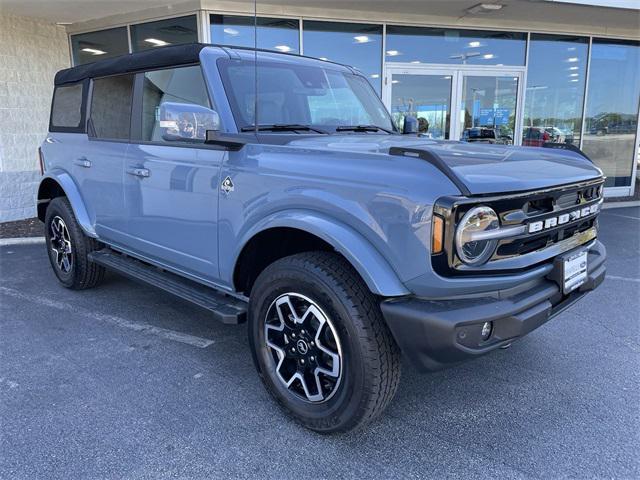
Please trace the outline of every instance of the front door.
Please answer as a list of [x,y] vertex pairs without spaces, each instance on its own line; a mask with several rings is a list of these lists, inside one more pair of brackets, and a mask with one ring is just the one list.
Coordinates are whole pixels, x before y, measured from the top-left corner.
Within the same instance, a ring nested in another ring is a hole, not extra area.
[[519,144],[521,133],[523,69],[499,67],[484,68],[461,66],[427,66],[410,64],[404,65],[395,64],[386,68],[383,99],[400,128],[404,115],[417,116],[419,134],[424,137],[442,140],[458,140],[470,142],[508,144]]
[[134,135],[125,162],[125,200],[128,222],[128,247],[133,253],[180,272],[213,283],[218,280],[218,195],[220,188],[220,171],[226,152],[211,149],[204,145],[206,129],[211,129],[212,111],[200,67],[196,65],[141,73],[136,76],[133,116]]

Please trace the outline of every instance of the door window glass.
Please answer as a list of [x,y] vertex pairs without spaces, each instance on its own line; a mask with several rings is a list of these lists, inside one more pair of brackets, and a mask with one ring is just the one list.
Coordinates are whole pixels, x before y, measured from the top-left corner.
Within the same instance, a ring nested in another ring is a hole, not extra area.
[[585,131],[583,150],[603,171],[607,177],[605,185],[614,187],[631,185],[633,161],[636,154],[637,141],[636,136],[640,90],[640,43],[593,39],[591,52],[585,121]]
[[407,115],[416,117],[418,121],[418,131],[421,136],[437,139],[449,139],[450,108],[452,85],[452,75],[430,75],[393,74],[391,84],[391,113],[398,128],[402,129],[404,117]]
[[184,141],[204,141],[206,137],[206,130],[212,129],[217,130],[219,121],[216,113],[211,110],[208,94],[200,66],[191,66],[146,72],[143,79],[142,136],[143,141],[167,142]]
[[540,146],[546,142],[580,145],[580,138],[588,49],[588,42],[587,38],[543,35],[531,35],[527,81],[523,136],[522,144],[526,146]]
[[[292,19],[258,17],[257,22],[257,47],[287,53],[299,53],[299,21]],[[254,18],[252,17],[214,14],[210,16],[211,22],[211,37],[214,44],[228,45],[253,48],[255,44],[254,31]]]
[[55,127],[74,128],[79,128],[82,120],[82,108],[83,84],[74,84],[76,85],[56,87],[52,107],[51,122],[51,126]]
[[93,86],[91,106],[91,123],[96,137],[106,139],[129,139],[133,81],[133,75],[118,75],[110,77],[101,78],[93,80]]
[[518,93],[518,78],[507,76],[479,76],[465,75],[463,78],[461,114],[460,122],[461,130],[461,140],[471,142],[506,144],[513,144],[514,137],[517,91]]

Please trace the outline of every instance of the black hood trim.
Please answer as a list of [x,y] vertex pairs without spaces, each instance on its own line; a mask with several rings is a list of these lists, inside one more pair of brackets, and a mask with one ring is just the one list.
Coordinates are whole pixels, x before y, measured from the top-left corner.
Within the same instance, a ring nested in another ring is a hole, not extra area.
[[471,192],[467,186],[443,160],[435,153],[427,149],[420,149],[401,147],[391,147],[388,154],[392,155],[419,158],[428,162],[433,165],[449,178],[452,182],[460,191],[464,196],[472,196]]

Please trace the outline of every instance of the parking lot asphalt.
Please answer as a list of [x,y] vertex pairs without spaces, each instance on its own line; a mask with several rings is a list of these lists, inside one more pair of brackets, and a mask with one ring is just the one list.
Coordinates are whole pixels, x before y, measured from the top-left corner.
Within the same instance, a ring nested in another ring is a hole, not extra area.
[[322,436],[301,428],[279,409],[264,390],[251,362],[245,327],[216,324],[203,310],[113,274],[97,289],[77,292],[60,288],[51,272],[44,245],[6,246],[0,248],[0,479],[60,478],[388,478],[640,478],[640,208],[606,210],[601,217],[600,237],[608,249],[608,278],[597,291],[514,345],[467,364],[433,374],[419,375],[406,363],[398,394],[384,415],[365,430],[346,435]]

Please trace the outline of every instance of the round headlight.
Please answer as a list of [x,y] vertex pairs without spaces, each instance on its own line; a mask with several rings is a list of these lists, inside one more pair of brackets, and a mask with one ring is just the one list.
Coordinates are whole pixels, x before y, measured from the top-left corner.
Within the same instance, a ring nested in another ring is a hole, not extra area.
[[497,244],[497,240],[491,238],[491,231],[496,230],[500,228],[499,218],[492,208],[484,206],[479,206],[471,209],[464,215],[457,228],[455,237],[457,254],[462,261],[469,265],[478,265],[487,261],[493,254]]

